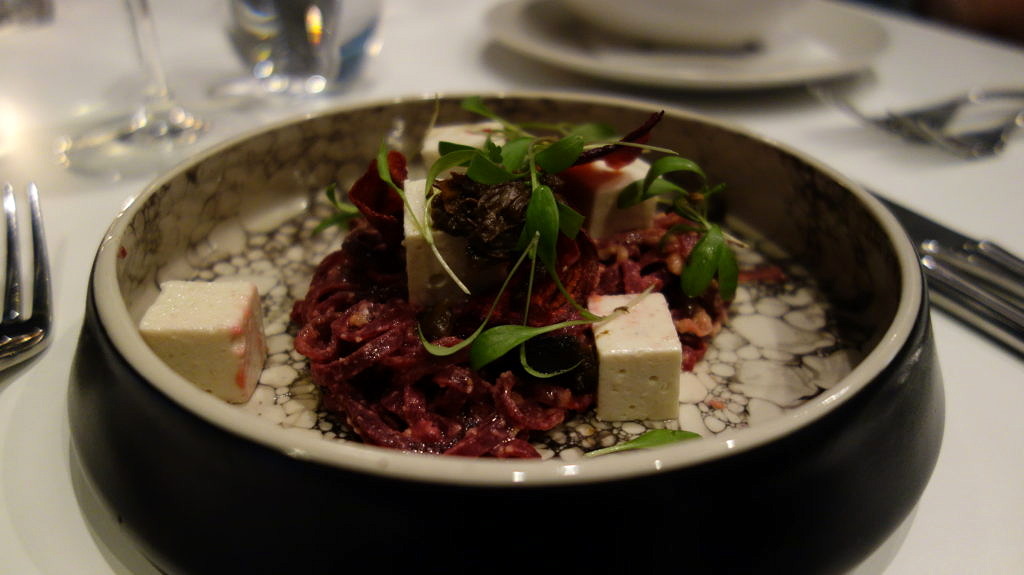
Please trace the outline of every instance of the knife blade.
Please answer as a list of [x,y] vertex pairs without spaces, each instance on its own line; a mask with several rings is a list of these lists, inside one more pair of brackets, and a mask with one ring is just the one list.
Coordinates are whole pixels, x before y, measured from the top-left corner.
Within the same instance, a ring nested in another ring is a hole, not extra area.
[[1024,261],[991,241],[974,239],[934,221],[876,193],[872,192],[903,226],[917,251],[933,303],[1019,355],[1024,355]]

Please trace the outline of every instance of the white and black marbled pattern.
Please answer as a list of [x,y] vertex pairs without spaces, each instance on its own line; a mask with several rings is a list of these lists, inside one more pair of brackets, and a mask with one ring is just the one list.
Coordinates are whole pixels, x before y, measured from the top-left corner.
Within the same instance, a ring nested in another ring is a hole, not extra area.
[[[650,426],[674,425],[706,435],[723,433],[754,425],[794,409],[843,377],[878,340],[897,302],[898,269],[880,225],[844,187],[784,150],[766,149],[761,141],[682,117],[666,119],[656,132],[657,141],[698,162],[726,186],[724,211],[727,225],[745,236],[771,238],[740,258],[749,265],[764,255],[784,265],[792,281],[783,286],[743,285],[730,312],[731,318],[704,361],[682,379],[679,421]],[[154,300],[161,280],[242,278],[254,281],[263,295],[271,354],[263,380],[251,402],[240,409],[256,412],[291,429],[305,429],[329,439],[347,436],[343,426],[316,411],[316,390],[305,375],[303,359],[292,350],[287,320],[292,301],[303,296],[312,267],[341,241],[336,235],[309,240],[310,230],[326,212],[318,200],[324,187],[336,181],[343,189],[364,171],[382,138],[408,155],[414,167],[420,140],[435,110],[425,102],[362,107],[357,114],[341,113],[293,123],[210,152],[153,189],[120,238],[117,277],[123,299],[136,320]],[[650,112],[638,108],[625,117],[601,104],[541,99],[493,100],[498,113],[515,118],[556,118],[571,122],[606,121],[625,130],[641,123]],[[582,416],[564,425],[538,445],[544,455],[572,458],[582,451],[636,436],[648,427],[640,424],[610,424]],[[439,101],[441,123],[472,120],[453,99]]]
[[[769,238],[743,260],[762,254],[783,265],[793,282],[780,287],[745,286],[706,360],[682,378],[679,426],[704,433],[701,440],[576,461],[582,449],[635,436],[647,427],[634,421],[607,426],[580,419],[552,434],[543,461],[434,457],[336,440],[345,430],[315,412],[316,395],[291,347],[285,312],[306,287],[309,269],[339,238],[325,236],[321,247],[307,248],[303,236],[321,215],[312,199],[335,180],[343,187],[366,168],[384,137],[414,157],[419,141],[436,109],[442,123],[471,120],[455,95],[350,105],[255,131],[197,156],[163,176],[129,203],[114,221],[97,254],[83,326],[68,387],[69,434],[84,477],[119,524],[164,572],[269,572],[408,571],[441,564],[451,573],[495,570],[495,548],[511,570],[537,566],[532,550],[555,543],[560,551],[542,562],[553,571],[719,572],[725,563],[736,572],[846,572],[904,522],[919,499],[938,458],[944,420],[942,384],[921,273],[913,247],[897,224],[865,191],[807,155],[710,118],[668,109],[651,142],[698,162],[713,181],[727,185],[713,216],[745,238]],[[144,343],[135,326],[163,279],[219,276],[253,278],[264,292],[272,353],[258,395],[245,407],[227,404],[175,375]],[[651,102],[568,94],[486,95],[496,112],[514,121],[607,122],[623,134],[651,116]],[[243,553],[262,534],[298,526],[285,544]],[[311,207],[299,226],[288,222]],[[510,548],[500,537],[520,534]]]
[[[705,358],[690,372],[681,373],[679,419],[667,421],[604,422],[591,412],[580,414],[537,440],[535,446],[543,457],[579,458],[584,452],[631,439],[652,428],[686,429],[706,436],[752,425],[802,404],[843,377],[856,362],[854,347],[843,341],[831,318],[828,301],[798,267],[790,266],[785,284],[741,284],[730,310],[730,320],[716,337]],[[263,302],[269,358],[252,400],[239,407],[288,428],[303,429],[322,434],[325,440],[351,440],[356,438],[346,426],[318,409],[317,389],[309,377],[306,359],[293,350],[293,333],[288,320],[293,301],[303,297],[314,267],[324,256],[341,244],[337,228],[314,236],[313,227],[331,208],[315,200],[309,210],[299,204],[268,205],[266,212],[252,212],[246,220],[229,219],[185,252],[184,258],[164,267],[161,279],[246,280],[256,284]],[[741,265],[765,264],[765,257],[751,248],[739,253]],[[298,215],[281,222],[290,211],[302,210]]]

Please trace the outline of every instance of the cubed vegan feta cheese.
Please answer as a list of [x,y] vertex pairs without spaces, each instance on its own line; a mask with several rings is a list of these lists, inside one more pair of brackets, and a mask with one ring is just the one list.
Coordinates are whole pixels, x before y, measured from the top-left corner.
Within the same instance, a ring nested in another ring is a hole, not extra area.
[[[464,297],[464,293],[451,278],[433,252],[427,240],[415,224],[409,210],[420,223],[424,223],[425,207],[425,180],[410,180],[405,182],[405,192],[407,203],[404,220],[404,241],[409,299],[411,303],[427,306],[444,301],[456,301]],[[504,273],[495,265],[488,265],[472,261],[466,250],[466,240],[438,230],[431,230],[431,235],[438,251],[457,276],[472,293],[490,287],[503,279]]]
[[679,382],[682,358],[682,351],[667,302],[662,294],[592,296],[588,302],[589,311],[602,316],[612,314],[616,309],[628,306],[628,311],[593,325],[599,372],[596,414],[599,419],[607,421],[676,419],[679,415]]
[[483,146],[489,137],[498,145],[504,144],[504,139],[501,133],[495,133],[502,129],[502,125],[494,121],[435,126],[428,131],[424,138],[421,153],[421,158],[425,166],[429,168],[440,156],[438,149],[439,143],[445,141],[479,148]]
[[202,389],[232,403],[244,403],[249,399],[259,379],[267,353],[260,301],[256,286],[246,282],[167,281],[161,284],[161,291],[153,305],[146,311],[140,323],[140,331],[145,341],[162,360],[178,373]]
[[624,188],[635,181],[644,179],[649,167],[647,163],[638,159],[619,169],[610,168],[604,159],[574,167],[561,173],[560,176],[568,185],[565,193],[568,199],[585,217],[587,231],[593,238],[604,238],[618,232],[651,226],[656,210],[656,199],[652,198],[636,205],[623,209],[617,207],[618,196]]

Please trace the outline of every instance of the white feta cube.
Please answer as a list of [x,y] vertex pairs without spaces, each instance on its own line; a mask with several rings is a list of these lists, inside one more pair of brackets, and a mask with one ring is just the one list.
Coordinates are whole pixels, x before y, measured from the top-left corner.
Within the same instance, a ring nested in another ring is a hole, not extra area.
[[249,399],[259,379],[267,354],[259,295],[256,287],[252,283],[231,281],[213,282],[168,281],[161,284],[160,294],[141,320],[139,329],[145,341],[161,359],[179,374],[199,387],[228,402],[243,403]]
[[[415,305],[430,306],[444,301],[452,302],[464,299],[465,294],[449,275],[433,252],[427,240],[410,216],[410,211],[421,224],[425,221],[425,180],[410,180],[405,183],[405,192],[407,203],[404,219],[404,245],[406,252],[406,265],[409,301]],[[472,293],[489,288],[505,277],[500,265],[474,262],[467,252],[465,239],[432,228],[431,236],[443,259]]]
[[571,168],[559,174],[568,185],[565,193],[568,199],[584,216],[588,233],[595,238],[604,238],[618,232],[641,228],[651,227],[656,211],[656,199],[652,198],[629,208],[621,209],[617,207],[618,196],[622,190],[635,181],[644,179],[650,166],[644,161],[638,159],[619,169],[611,168],[604,160],[600,160]]
[[593,325],[593,329],[598,359],[598,388],[596,414],[599,419],[607,421],[678,419],[679,413],[679,382],[682,359],[682,351],[667,302],[661,293],[652,293],[645,296],[631,295],[592,296],[587,303],[590,312],[603,316],[611,314],[617,309],[628,306],[628,311]]
[[498,145],[502,145],[504,141],[503,135],[499,132],[503,127],[500,123],[493,121],[436,126],[430,129],[425,136],[421,151],[421,156],[424,166],[428,168],[439,159],[440,155],[438,149],[439,143],[445,141],[478,148],[484,145],[489,137]]

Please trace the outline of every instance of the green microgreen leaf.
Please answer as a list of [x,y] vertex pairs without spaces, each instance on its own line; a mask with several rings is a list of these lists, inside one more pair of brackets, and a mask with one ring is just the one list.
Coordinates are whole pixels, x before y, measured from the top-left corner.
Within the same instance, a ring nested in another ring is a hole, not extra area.
[[727,301],[732,300],[735,295],[738,284],[738,279],[739,273],[738,264],[734,252],[725,245],[719,255],[717,274],[719,285],[719,292],[722,298]]
[[541,150],[537,152],[535,159],[537,165],[545,171],[552,174],[561,172],[571,167],[584,150],[584,141],[582,137],[574,135],[558,140]]
[[706,199],[707,198],[722,192],[726,187],[724,183],[719,183],[707,188],[702,192]]
[[595,450],[585,453],[585,457],[593,457],[621,451],[656,447],[686,440],[698,439],[702,436],[696,433],[682,430],[654,429],[646,432],[634,439],[626,442],[620,443],[604,448]]
[[579,136],[587,143],[605,142],[616,138],[617,134],[614,128],[606,124],[600,123],[582,123],[584,124],[571,125],[568,130],[567,135],[572,136]]
[[699,296],[707,289],[719,267],[719,262],[722,252],[728,250],[720,228],[712,224],[691,251],[681,277],[681,284],[683,291],[687,296],[694,297]]
[[438,144],[438,152],[441,157],[456,151],[465,150],[477,151],[477,149],[471,146],[447,141],[440,141]]
[[537,253],[540,260],[549,268],[553,266],[556,259],[557,239],[559,231],[559,209],[553,192],[547,185],[539,185],[533,189],[526,211],[524,224],[519,241],[520,249],[537,237]]
[[499,165],[503,164],[502,150],[501,146],[497,145],[489,136],[483,145],[482,149],[488,160]]
[[390,167],[388,161],[389,148],[386,141],[382,140],[378,150],[376,161],[376,165],[379,178],[404,197],[404,194],[401,190],[391,178]]
[[645,191],[643,185],[643,180],[637,180],[626,186],[619,194],[616,201],[618,209],[625,209],[635,205],[639,204],[645,200]]
[[575,239],[579,232],[584,221],[584,216],[573,208],[562,202],[558,202],[557,206],[558,212],[559,229],[563,235],[571,239]]
[[589,324],[590,320],[571,320],[537,327],[518,325],[500,325],[489,328],[480,334],[470,351],[470,364],[473,369],[479,369],[500,358],[510,351],[534,337],[567,327]]
[[653,197],[663,196],[673,194],[677,194],[681,197],[685,198],[686,190],[680,186],[668,180],[662,179],[656,179],[645,191],[645,199]]
[[332,183],[325,188],[325,194],[327,198],[332,205],[337,208],[343,207],[341,202],[337,195],[337,183]]
[[472,180],[485,185],[495,185],[504,183],[519,178],[517,174],[512,173],[485,155],[478,152],[471,160],[466,173]]
[[[686,218],[703,225],[706,221],[703,210],[698,211],[698,206],[693,205],[687,195],[681,194],[671,202],[672,208],[679,214]],[[699,226],[698,231],[705,229]]]
[[469,165],[467,164],[480,153],[477,149],[470,147],[450,149],[438,158],[430,167],[427,176],[427,182],[428,190],[432,189],[433,184],[441,173],[456,167]]
[[473,96],[463,99],[460,103],[460,107],[465,110],[490,119],[501,121],[501,119],[484,104],[482,98],[478,96]]
[[333,226],[341,227],[351,220],[361,215],[358,209],[353,205],[338,198],[337,193],[337,183],[332,183],[325,189],[325,194],[331,205],[335,208],[336,212],[320,221],[313,231],[314,235],[320,233],[324,230]]
[[[717,273],[719,280],[719,293],[727,301],[734,296],[738,277],[737,262],[720,228],[707,221],[707,201],[709,197],[722,191],[725,187],[723,183],[708,187],[705,173],[697,163],[673,154],[660,158],[652,163],[643,181],[633,182],[621,191],[617,199],[617,206],[621,209],[629,208],[653,197],[658,197],[671,206],[675,212],[695,223],[685,228],[674,226],[666,235],[690,229],[704,233],[691,253],[681,278],[681,285],[686,296],[695,297],[704,292]],[[664,178],[669,174],[678,172],[695,174],[702,180],[700,191],[692,194],[677,184]]]
[[526,347],[525,342],[519,346],[519,355],[520,363],[525,372],[537,378],[545,379],[555,377],[572,371],[582,364],[582,359],[571,366],[551,372],[542,372],[532,367],[529,363],[526,354]]
[[510,122],[494,112],[487,106],[479,96],[474,96],[463,99],[460,103],[460,107],[465,110],[495,121],[502,125],[508,140],[514,139],[520,136],[530,136],[522,126]]
[[516,173],[521,172],[527,168],[527,160],[530,147],[535,139],[528,137],[517,138],[507,143],[501,149],[502,162],[506,170]]
[[630,184],[621,191],[617,199],[617,207],[625,209],[654,197],[669,196],[676,196],[678,202],[687,202],[686,190],[678,185],[666,179],[658,178],[647,184],[647,180],[639,180]]
[[484,330],[486,326],[486,322],[484,322],[468,337],[451,346],[442,346],[429,341],[423,333],[422,328],[419,324],[417,325],[418,335],[421,343],[428,352],[432,355],[442,357],[452,355],[473,344],[476,339]]
[[361,215],[357,210],[355,213],[349,213],[339,212],[325,218],[319,222],[317,226],[313,229],[312,234],[316,235],[333,226],[342,227],[351,220]]
[[707,177],[697,164],[691,160],[675,155],[660,157],[650,167],[643,181],[633,182],[622,191],[617,199],[618,208],[626,208],[640,203],[652,197],[671,195],[679,197],[681,201],[686,201],[686,190],[671,181],[664,179],[665,175],[676,172],[685,172],[697,174],[703,180]]
[[681,172],[686,172],[693,173],[699,176],[703,182],[707,177],[697,163],[677,155],[670,155],[661,157],[652,163],[644,182],[644,189],[649,190],[655,181],[670,173]]

